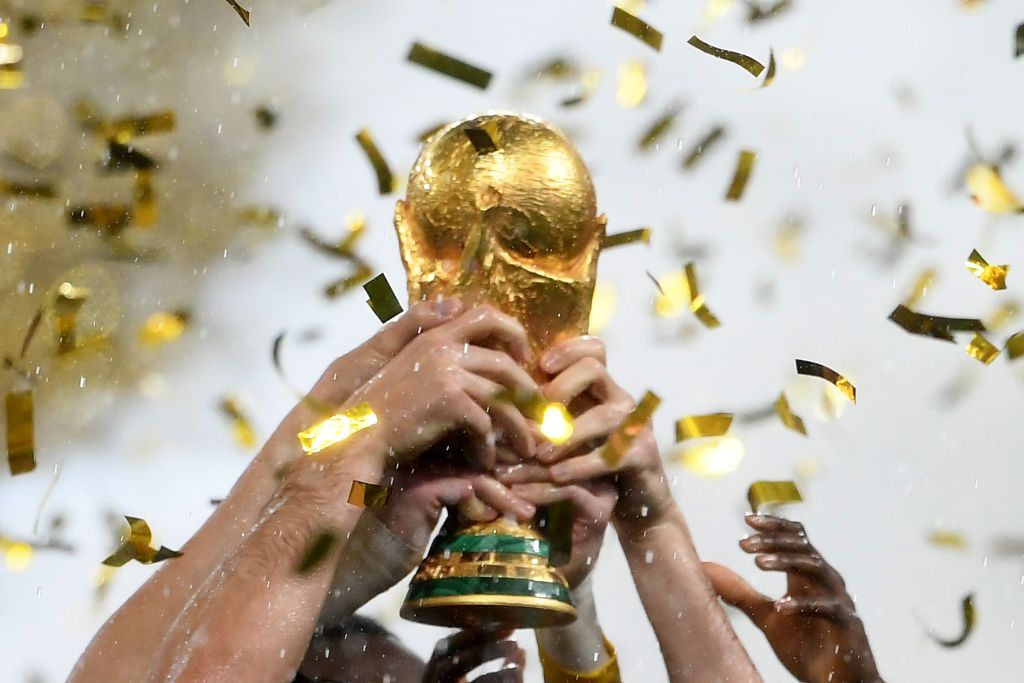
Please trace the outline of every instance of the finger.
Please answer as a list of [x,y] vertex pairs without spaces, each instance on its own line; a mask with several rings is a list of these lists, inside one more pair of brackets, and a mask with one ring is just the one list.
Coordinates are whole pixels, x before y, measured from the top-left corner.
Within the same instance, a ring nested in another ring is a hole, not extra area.
[[561,461],[550,468],[551,477],[556,484],[567,484],[585,481],[609,474],[613,471],[596,451],[587,454]]
[[462,367],[476,374],[487,378],[503,386],[517,395],[528,396],[537,396],[540,392],[540,388],[530,375],[510,356],[504,352],[477,346],[467,346],[460,362]]
[[451,331],[459,341],[473,343],[493,340],[503,343],[515,359],[527,365],[532,363],[532,355],[527,334],[521,323],[511,316],[507,315],[488,305],[484,305],[466,311],[451,323]]
[[781,517],[761,514],[747,514],[745,518],[746,523],[754,529],[763,533],[790,533],[802,535],[807,535],[801,523]]
[[814,549],[805,536],[791,533],[778,533],[776,534],[755,534],[740,540],[739,545],[746,553],[781,553],[806,554],[813,553]]
[[793,572],[811,580],[818,585],[834,592],[844,590],[842,577],[822,558],[816,555],[788,554],[769,554],[765,555],[759,555],[754,559],[757,566],[767,571]]
[[482,675],[473,679],[471,683],[522,683],[523,679],[523,667],[516,665],[514,666],[508,666],[497,671]]
[[785,598],[775,603],[775,608],[779,614],[824,618],[837,623],[846,623],[852,616],[850,610],[838,600],[829,598],[813,599],[789,599]]
[[759,627],[763,627],[765,614],[772,609],[773,602],[771,598],[757,591],[742,578],[732,570],[720,564],[711,562],[703,562],[703,568],[715,591],[723,601],[741,610]]
[[593,358],[599,361],[602,365],[606,365],[606,352],[604,343],[595,336],[585,335],[564,340],[555,344],[543,354],[540,360],[540,367],[549,374],[557,374],[580,360],[584,358]]
[[502,640],[495,642],[488,642],[470,647],[451,651],[438,666],[438,681],[445,683],[456,683],[464,676],[477,667],[489,661],[514,657],[515,651],[519,649],[516,643],[508,640]]
[[584,487],[579,485],[557,486],[550,483],[532,483],[512,486],[512,492],[518,496],[536,506],[546,505],[557,502],[568,500],[573,503],[573,516],[585,521],[599,522],[606,516],[601,505],[601,499],[596,495]]
[[520,462],[515,464],[505,465],[499,465],[494,472],[495,477],[506,485],[520,484],[538,482],[548,482],[552,481],[550,470],[545,466],[535,462]]
[[496,398],[501,390],[501,386],[492,381],[474,374],[466,370],[460,370],[458,376],[459,380],[467,394],[478,404],[486,409],[492,420],[500,425],[502,432],[508,439],[509,444],[522,458],[533,459],[536,449],[531,429],[527,420],[512,403]]
[[561,402],[567,404],[580,395],[589,390],[593,396],[602,401],[609,400],[613,398],[622,399],[626,394],[611,378],[603,364],[591,356],[578,361],[561,372],[542,388],[548,400]]
[[622,407],[606,403],[593,407],[574,420],[572,434],[568,440],[558,445],[548,442],[541,443],[536,454],[537,459],[543,463],[555,462],[583,448],[590,452],[604,445],[610,434],[615,430],[627,413]]
[[492,521],[498,518],[500,514],[497,510],[487,505],[474,495],[470,495],[453,504],[462,515],[469,520],[475,522],[485,522]]
[[472,479],[472,485],[477,498],[491,507],[504,514],[512,515],[522,521],[529,521],[536,513],[536,508],[534,503],[516,493],[490,476],[482,475],[475,475]]
[[439,656],[448,654],[457,650],[476,646],[491,641],[507,639],[513,633],[512,629],[468,629],[457,632],[438,641],[435,646],[433,656]]
[[473,444],[478,460],[484,468],[488,470],[493,469],[496,461],[496,442],[491,417],[485,409],[467,393],[462,393],[463,400],[458,401],[452,408],[459,415],[460,423],[471,435]]

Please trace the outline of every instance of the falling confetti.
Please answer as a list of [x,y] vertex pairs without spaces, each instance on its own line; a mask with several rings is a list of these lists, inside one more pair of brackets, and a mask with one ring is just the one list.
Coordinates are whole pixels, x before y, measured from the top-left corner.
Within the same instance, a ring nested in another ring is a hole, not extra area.
[[953,531],[941,529],[936,529],[929,533],[927,539],[930,544],[939,547],[959,551],[966,550],[968,544],[966,538],[960,533]]
[[1002,290],[1006,289],[1005,280],[1010,267],[1009,265],[990,265],[975,248],[970,254],[965,264],[968,271],[972,272],[976,277],[993,290]]
[[907,306],[899,304],[890,315],[889,319],[911,334],[926,336],[953,342],[953,331],[969,331],[978,332],[985,331],[985,327],[981,320],[970,318],[952,318],[927,315],[910,310]]
[[303,556],[296,567],[296,573],[300,575],[308,574],[312,572],[321,565],[337,544],[338,540],[337,536],[332,530],[322,530],[312,540],[304,552]]
[[964,181],[974,201],[982,210],[996,214],[1024,212],[1024,206],[1019,199],[1006,185],[1002,178],[998,168],[984,163],[977,163],[969,168]]
[[962,626],[962,630],[960,635],[952,639],[942,639],[932,635],[929,628],[929,637],[935,642],[941,646],[947,648],[954,648],[963,645],[971,634],[976,626],[977,618],[973,594],[968,594],[961,600]]
[[616,99],[620,106],[627,108],[633,108],[638,106],[645,100],[648,88],[646,73],[646,68],[643,62],[638,60],[629,60],[622,64],[618,71],[618,80],[616,94]]
[[965,350],[968,355],[986,365],[991,364],[1000,353],[1000,350],[979,333],[975,333]]
[[413,44],[407,57],[408,61],[425,67],[439,73],[482,89],[486,89],[492,77],[490,72],[435,50],[417,42]]
[[363,402],[343,412],[336,414],[301,432],[297,435],[303,451],[308,455],[316,454],[347,439],[354,434],[378,423],[377,416],[368,403]]
[[757,153],[749,150],[741,150],[738,156],[736,166],[733,177],[727,190],[726,197],[727,201],[739,201],[742,197],[754,168],[757,158]]
[[649,244],[651,239],[652,231],[650,227],[644,227],[638,229],[607,235],[602,239],[601,248],[605,250],[616,247],[636,243]]
[[250,12],[242,7],[236,0],[226,0],[226,1],[248,27],[250,25]]
[[183,310],[176,311],[157,311],[147,317],[139,333],[139,338],[142,343],[148,346],[155,347],[178,339],[187,329],[190,319],[190,314]]
[[368,158],[376,175],[379,195],[387,195],[394,191],[394,179],[391,170],[376,144],[369,130],[365,128],[357,133],[356,140]]
[[747,71],[756,78],[765,70],[765,66],[755,59],[744,54],[716,47],[705,42],[694,34],[688,41],[690,45],[705,53],[720,59],[734,63]]
[[382,485],[369,483],[357,480],[353,480],[351,488],[348,497],[347,502],[351,505],[359,507],[384,507],[387,503],[390,491],[389,487]]
[[700,293],[695,264],[691,262],[685,265],[685,275],[690,299],[689,306],[691,311],[705,327],[711,329],[719,327],[721,323],[718,319],[708,308],[706,304],[704,295]]
[[615,6],[611,19],[611,24],[634,36],[655,50],[660,51],[662,46],[663,38],[662,33],[645,22],[620,7]]
[[684,169],[689,169],[695,166],[704,156],[706,152],[714,147],[716,143],[722,140],[725,135],[726,129],[720,125],[716,125],[702,138],[698,142],[686,155],[683,160],[682,165]]
[[679,115],[679,106],[673,105],[663,114],[650,124],[650,125],[641,135],[637,145],[638,149],[643,150],[649,150],[659,143],[672,128],[678,119]]
[[13,476],[30,472],[36,469],[35,450],[34,402],[32,392],[28,390],[8,393],[5,398],[7,457],[10,471]]
[[365,284],[363,288],[368,296],[367,303],[381,322],[385,323],[402,313],[403,309],[393,289],[382,272]]
[[784,393],[780,393],[779,397],[774,404],[775,411],[779,418],[786,427],[803,435],[807,434],[804,422],[801,418],[792,412],[787,399]]
[[252,449],[258,444],[255,430],[237,399],[232,397],[226,397],[219,402],[220,411],[227,416],[231,422],[232,434],[236,442],[245,449]]
[[856,389],[849,380],[835,371],[828,367],[812,361],[800,360],[795,360],[797,374],[822,378],[836,386],[851,402],[856,403]]
[[697,438],[713,436],[721,436],[727,433],[734,419],[734,414],[730,413],[711,413],[713,414],[686,416],[676,421],[675,426],[676,442]]
[[777,505],[802,502],[803,499],[795,483],[791,481],[756,481],[750,485],[747,496],[752,513],[759,514],[762,506],[771,505]]
[[622,421],[610,435],[600,454],[605,463],[612,467],[616,467],[624,456],[632,443],[647,425],[661,401],[659,397],[652,392],[647,391],[636,406]]
[[744,446],[741,440],[732,436],[724,436],[710,439],[706,442],[689,445],[675,455],[675,459],[686,468],[701,476],[709,478],[718,478],[734,473],[738,468],[744,456]]
[[140,518],[125,516],[130,528],[129,536],[113,554],[103,560],[102,564],[111,567],[120,567],[133,560],[143,564],[150,564],[173,558],[180,557],[183,553],[161,546],[157,549],[151,547],[152,533],[147,522]]

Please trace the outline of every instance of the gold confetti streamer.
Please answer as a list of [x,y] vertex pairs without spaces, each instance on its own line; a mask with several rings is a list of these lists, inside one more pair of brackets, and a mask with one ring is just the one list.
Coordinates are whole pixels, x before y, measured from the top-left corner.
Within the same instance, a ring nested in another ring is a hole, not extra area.
[[376,415],[368,403],[363,402],[347,410],[332,416],[298,434],[298,438],[304,452],[308,455],[313,455],[347,439],[352,435],[376,424],[378,420]]
[[57,198],[57,191],[54,185],[45,182],[29,183],[0,179],[0,196],[27,197],[47,199]]
[[676,455],[675,459],[686,468],[704,477],[711,478],[718,478],[734,473],[738,468],[744,456],[744,446],[741,440],[731,435],[708,439],[707,442],[691,445]]
[[682,165],[684,169],[689,169],[695,166],[703,157],[706,152],[714,147],[724,136],[726,131],[723,126],[717,125],[710,130],[691,150],[684,158]]
[[181,556],[181,552],[162,546],[157,549],[151,547],[152,533],[148,523],[142,519],[129,516],[125,516],[130,528],[129,536],[122,543],[115,553],[103,560],[102,564],[111,567],[120,567],[133,560],[143,564],[150,564]]
[[32,545],[26,542],[0,536],[0,553],[4,558],[4,562],[8,570],[14,573],[23,571],[29,567],[34,557],[34,549]]
[[767,69],[765,73],[765,77],[759,87],[761,89],[767,88],[775,80],[776,74],[776,62],[773,49],[770,49],[770,54]]
[[148,346],[155,347],[172,341],[180,337],[187,329],[190,319],[190,314],[182,309],[177,311],[160,311],[152,313],[147,317],[140,330],[139,335],[139,341]]
[[650,227],[643,227],[634,230],[608,235],[603,238],[601,246],[603,250],[638,242],[645,244],[649,244],[651,239],[652,231]]
[[929,268],[923,271],[915,281],[910,293],[903,303],[903,306],[908,309],[912,309],[918,305],[924,298],[935,279],[937,274],[934,269]]
[[727,201],[739,201],[742,197],[754,168],[757,158],[757,153],[749,150],[741,150],[738,155],[736,167],[735,171],[726,195]]
[[539,428],[544,437],[556,445],[560,445],[568,441],[574,433],[574,425],[573,418],[564,404],[557,402],[550,402],[543,407],[539,423]]
[[928,634],[932,640],[941,646],[947,648],[954,648],[963,644],[968,638],[975,628],[977,621],[977,617],[973,594],[967,594],[961,601],[962,622],[963,624],[961,634],[955,638],[951,639],[941,639],[931,634],[930,628]]
[[616,99],[620,106],[627,108],[633,108],[638,106],[645,100],[648,88],[646,73],[646,68],[643,62],[639,60],[628,60],[618,68],[618,81],[616,93]]
[[958,532],[940,529],[936,529],[929,533],[927,539],[929,543],[938,547],[959,551],[966,550],[968,544],[964,536]]
[[362,286],[368,297],[367,303],[381,322],[385,323],[403,312],[403,308],[384,274],[381,273]]
[[815,362],[797,359],[795,362],[797,374],[822,378],[836,386],[851,402],[856,403],[856,389],[849,380],[835,371],[828,367]]
[[275,209],[271,207],[261,206],[248,206],[237,209],[236,214],[239,222],[245,224],[250,224],[269,229],[278,228],[283,225],[283,216]]
[[69,282],[64,282],[58,288],[54,303],[58,337],[58,355],[64,354],[74,350],[77,346],[76,335],[77,317],[80,309],[90,295],[90,291],[83,287],[76,287]]
[[156,198],[156,194],[152,182],[152,174],[147,171],[141,171],[136,174],[135,191],[135,203],[133,213],[134,224],[140,227],[149,227],[154,225],[159,217],[159,208]]
[[110,173],[128,171],[148,171],[157,168],[158,164],[154,159],[130,144],[122,144],[113,139],[108,141],[108,148],[99,163],[100,170]]
[[[12,90],[21,88],[24,83],[24,75],[21,69],[21,64],[23,57],[23,48],[19,45],[0,42],[0,90]],[[0,40],[6,37],[9,30],[8,24],[0,21]]]
[[116,236],[132,221],[134,213],[131,206],[122,204],[94,204],[70,207],[65,214],[69,224],[73,226],[92,226],[98,228],[102,235],[110,237]]
[[221,412],[231,420],[232,432],[235,441],[244,448],[249,449],[254,448],[257,444],[256,434],[251,422],[244,412],[238,400],[232,397],[226,397],[221,400],[219,405]]
[[727,433],[734,419],[734,413],[713,413],[711,414],[687,416],[676,421],[675,426],[676,442],[680,442],[688,439],[715,436],[721,436]]
[[317,534],[309,544],[296,568],[296,574],[303,575],[310,573],[323,563],[338,542],[338,538],[334,532],[330,530],[323,530]]
[[890,314],[889,319],[911,334],[926,336],[953,342],[953,331],[971,331],[978,332],[985,331],[985,327],[981,320],[964,318],[951,318],[927,315],[913,311],[901,304]]
[[620,7],[615,6],[611,19],[611,24],[632,35],[657,51],[661,50],[663,39],[662,33],[645,22]]
[[244,8],[235,0],[226,0],[226,1],[248,27],[250,25],[250,12]]
[[1008,354],[1008,358],[1011,362],[1024,354],[1024,330],[1013,335],[1007,340],[1006,347]]
[[267,106],[260,106],[255,109],[253,113],[255,119],[258,127],[262,130],[266,131],[275,127],[278,119],[278,114],[273,110]]
[[673,273],[658,280],[648,272],[648,276],[657,288],[659,293],[654,302],[655,312],[660,317],[670,318],[675,317],[689,308],[690,296],[690,291],[685,274],[681,272]]
[[394,178],[388,165],[373,139],[368,129],[364,128],[357,133],[356,140],[370,161],[376,175],[379,194],[384,195],[390,194],[394,189]]
[[1002,290],[1006,289],[1005,279],[1010,267],[1009,265],[990,265],[975,248],[970,254],[965,264],[966,268],[985,284],[994,290]]
[[647,391],[636,406],[623,420],[610,435],[600,454],[603,460],[611,467],[616,467],[624,456],[632,443],[647,425],[661,401],[659,397],[652,392]]
[[792,0],[777,0],[770,4],[763,6],[750,0],[747,0],[747,23],[754,24],[772,18],[791,8]]
[[373,273],[373,269],[367,264],[358,259],[354,259],[356,266],[356,270],[351,274],[343,277],[327,286],[324,291],[326,296],[330,298],[334,298],[354,289],[365,283],[367,279],[371,277]]
[[991,364],[995,359],[1001,353],[999,349],[989,342],[985,337],[978,333],[976,333],[968,345],[965,350],[968,355],[986,365]]
[[[598,90],[604,73],[599,69],[592,69],[585,72],[581,78],[578,92],[562,100],[559,104],[563,107],[573,107],[581,104],[585,102]],[[643,83],[643,92],[640,97],[641,101],[646,90],[646,85],[643,75],[643,65],[640,63],[640,78]],[[621,79],[622,73],[620,69],[620,89],[618,96],[621,104],[623,98],[622,93],[623,84]]]
[[481,89],[487,89],[493,75],[485,70],[445,54],[417,42],[412,45],[406,60]]
[[7,394],[5,398],[7,458],[11,475],[15,476],[33,471],[36,467],[34,437],[34,403],[32,391],[20,391]]
[[389,487],[382,485],[369,483],[357,480],[354,480],[351,487],[347,502],[351,505],[359,507],[384,507],[387,503],[390,491]]
[[609,284],[598,282],[595,288],[589,319],[588,332],[593,335],[601,332],[610,322],[615,310],[617,299],[617,293],[615,287]]
[[96,132],[103,137],[125,144],[138,137],[173,132],[176,128],[176,114],[172,111],[160,111],[150,114],[124,117],[105,123],[101,121],[96,125]]
[[804,422],[801,418],[792,412],[787,399],[783,391],[774,404],[775,412],[786,427],[792,430],[800,433],[806,436],[807,434]]
[[689,306],[691,311],[707,328],[712,329],[720,326],[720,322],[717,318],[708,308],[706,304],[704,295],[700,293],[695,265],[691,262],[686,264],[685,269],[685,274],[690,300]]
[[791,481],[756,481],[750,485],[747,496],[752,513],[758,514],[763,505],[777,505],[802,502],[802,497],[795,483]]
[[1014,53],[1014,57],[1017,58],[1024,54],[1024,22],[1016,27]]
[[982,210],[992,213],[1019,213],[1024,211],[1024,206],[1016,195],[1006,186],[997,167],[983,163],[976,163],[968,169],[964,181],[974,201]]
[[705,53],[720,59],[734,63],[752,74],[755,78],[760,76],[766,67],[755,59],[744,54],[716,47],[705,42],[694,34],[688,41],[690,45]]
[[572,539],[574,524],[574,508],[571,500],[562,500],[546,505],[543,512],[543,530],[549,546],[549,561],[552,566],[558,567],[566,565],[570,561],[572,552]]
[[656,119],[642,134],[638,141],[637,145],[640,150],[648,150],[655,146],[672,128],[678,119],[679,115],[679,108],[676,106],[671,106],[667,112]]

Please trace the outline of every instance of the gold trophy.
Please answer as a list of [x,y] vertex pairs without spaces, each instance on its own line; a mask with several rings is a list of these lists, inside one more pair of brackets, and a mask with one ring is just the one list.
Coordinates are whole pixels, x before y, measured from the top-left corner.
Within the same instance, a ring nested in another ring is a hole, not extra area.
[[[409,300],[414,303],[440,294],[459,297],[469,306],[487,302],[520,320],[537,355],[559,340],[587,333],[599,251],[605,232],[605,216],[597,216],[595,191],[588,171],[573,144],[560,132],[536,117],[514,114],[483,114],[448,125],[427,140],[410,174],[406,199],[396,204],[395,224],[408,277]],[[576,613],[565,578],[549,561],[549,543],[533,527],[503,520],[457,528],[457,515],[451,514],[414,576],[400,615],[414,621],[444,626],[536,628],[571,623]]]

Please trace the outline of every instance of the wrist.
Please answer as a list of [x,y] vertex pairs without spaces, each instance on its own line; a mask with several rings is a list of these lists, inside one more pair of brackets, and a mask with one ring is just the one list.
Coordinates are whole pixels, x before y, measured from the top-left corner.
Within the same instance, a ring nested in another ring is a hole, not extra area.
[[577,619],[569,625],[536,630],[536,638],[544,663],[545,674],[552,668],[575,674],[584,674],[600,670],[606,666],[610,660],[613,651],[606,647],[607,643],[600,626],[591,587],[591,579],[587,576],[571,593],[577,609]]
[[319,501],[323,504],[334,509],[343,509],[354,479],[374,483],[381,479],[387,459],[388,450],[383,438],[373,426],[353,434],[344,440],[321,452],[310,455],[303,454],[285,475],[282,490],[288,492],[297,492],[309,501]]

